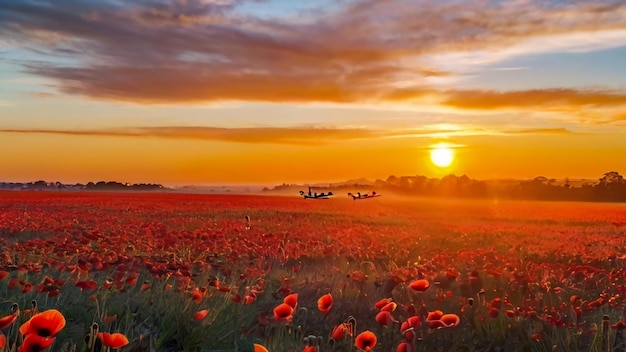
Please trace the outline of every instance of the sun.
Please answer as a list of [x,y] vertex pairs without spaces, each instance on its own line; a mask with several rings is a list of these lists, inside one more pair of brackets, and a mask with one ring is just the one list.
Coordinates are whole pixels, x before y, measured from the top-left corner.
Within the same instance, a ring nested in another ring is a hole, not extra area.
[[454,152],[451,148],[444,144],[438,144],[433,146],[430,152],[430,157],[433,164],[437,166],[442,168],[450,166],[454,160]]

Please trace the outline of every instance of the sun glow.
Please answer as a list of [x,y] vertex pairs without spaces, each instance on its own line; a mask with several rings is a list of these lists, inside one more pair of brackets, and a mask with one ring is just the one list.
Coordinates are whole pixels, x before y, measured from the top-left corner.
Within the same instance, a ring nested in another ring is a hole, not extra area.
[[454,160],[454,153],[452,149],[448,145],[440,143],[432,146],[430,153],[430,158],[433,164],[437,166],[442,168],[450,166]]

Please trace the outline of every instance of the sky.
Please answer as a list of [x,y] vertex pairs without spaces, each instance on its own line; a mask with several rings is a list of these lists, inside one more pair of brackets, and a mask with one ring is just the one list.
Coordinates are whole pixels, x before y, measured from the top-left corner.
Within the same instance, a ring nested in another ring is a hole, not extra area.
[[[469,0],[447,1],[401,0],[136,0],[3,0],[0,9],[0,181],[21,182],[40,180],[85,183],[91,181],[148,182],[168,185],[260,184],[332,182],[364,177],[373,180],[390,176],[465,174],[474,179],[550,177],[597,179],[610,170],[626,173],[626,4],[623,0],[589,1],[535,0]],[[436,167],[429,157],[434,145],[446,144],[455,155],[451,166]]]

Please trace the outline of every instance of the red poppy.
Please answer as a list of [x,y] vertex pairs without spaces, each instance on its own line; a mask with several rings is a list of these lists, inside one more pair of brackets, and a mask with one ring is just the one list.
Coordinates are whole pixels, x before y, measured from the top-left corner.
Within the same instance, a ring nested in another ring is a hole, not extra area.
[[255,344],[253,345],[254,349],[253,352],[270,352],[265,347],[259,344]]
[[307,346],[301,351],[304,352],[316,352],[318,351],[316,346]]
[[432,312],[429,312],[427,316],[426,321],[431,329],[435,329],[441,326],[442,326],[441,322],[440,320],[444,313],[440,310],[436,310]]
[[324,314],[329,314],[327,313],[331,310],[333,303],[333,299],[330,293],[322,296],[318,299],[317,304],[319,310]]
[[407,319],[407,320],[402,323],[400,329],[401,332],[407,340],[412,340],[414,335],[414,330],[417,329],[421,328],[422,325],[421,320],[419,316],[412,316],[408,318]]
[[194,287],[190,293],[191,296],[193,301],[198,304],[201,303],[204,297],[203,293],[196,287]]
[[444,314],[440,319],[441,322],[443,327],[448,328],[456,327],[460,322],[460,319],[458,315],[454,314]]
[[204,320],[208,314],[209,312],[208,308],[203,310],[200,310],[195,313],[194,315],[194,319],[197,320]]
[[399,321],[395,320],[389,311],[381,311],[376,315],[375,319],[379,325],[384,326],[388,325],[391,322],[397,322]]
[[287,295],[283,300],[283,304],[284,303],[290,306],[294,309],[297,307],[298,295],[297,293]]
[[43,337],[54,337],[66,326],[66,321],[63,315],[57,309],[51,309],[37,314],[32,317],[20,327],[20,333],[27,335],[34,334]]
[[543,338],[542,334],[538,333],[535,333],[531,335],[531,339],[536,341],[538,342],[543,340]]
[[17,313],[14,313],[1,318],[0,319],[0,330],[4,329],[10,326],[17,318]]
[[117,320],[117,314],[112,314],[114,315],[104,315],[103,320],[104,323],[106,324],[110,324]]
[[290,321],[292,317],[294,310],[292,306],[286,303],[283,303],[275,307],[273,311],[274,315],[274,319],[278,321],[284,321],[282,320]]
[[83,290],[92,290],[97,288],[97,284],[95,281],[91,280],[88,280],[84,281],[80,281],[75,284],[75,285]]
[[25,338],[18,350],[18,352],[42,351],[51,346],[54,342],[55,338],[47,338],[34,334],[28,334]]
[[392,312],[396,310],[397,306],[398,305],[394,302],[391,302],[379,309],[382,311],[387,311]]
[[497,318],[499,314],[499,310],[496,308],[490,308],[488,313],[490,317],[495,318]]
[[100,340],[104,346],[116,349],[120,348],[128,344],[129,342],[128,338],[124,335],[120,333],[115,333],[111,334],[106,332],[101,332],[97,334],[97,335]]
[[408,342],[404,341],[397,346],[397,352],[409,352],[413,351],[413,350]]
[[622,330],[626,328],[626,323],[622,320],[620,320],[618,321],[612,325],[611,326],[612,329]]
[[0,332],[0,350],[4,349],[4,348],[6,345],[6,336]]
[[2,270],[0,270],[0,281],[9,276],[9,272]]
[[411,282],[409,286],[414,290],[419,292],[423,292],[427,290],[430,286],[430,284],[428,280],[424,279],[419,279],[412,282]]
[[346,323],[341,323],[333,328],[331,332],[331,338],[336,341],[341,340],[347,335],[351,335],[351,333],[350,324]]
[[502,299],[498,297],[492,299],[490,303],[490,308],[500,309],[502,306]]
[[393,301],[392,300],[391,298],[384,298],[375,303],[375,307],[380,310],[385,306]]
[[364,351],[371,351],[375,347],[377,343],[377,339],[376,335],[372,332],[368,330],[360,333],[355,339],[355,345],[359,350]]

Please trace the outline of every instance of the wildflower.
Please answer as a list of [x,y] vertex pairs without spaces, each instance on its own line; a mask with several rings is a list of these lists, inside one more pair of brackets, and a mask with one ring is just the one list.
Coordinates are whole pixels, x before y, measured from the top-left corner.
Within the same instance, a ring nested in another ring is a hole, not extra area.
[[385,311],[392,312],[396,310],[397,306],[398,305],[394,302],[391,302],[387,304],[380,309],[381,311]]
[[199,321],[205,319],[209,312],[209,310],[207,309],[197,311],[194,315],[194,319]]
[[22,344],[19,348],[17,352],[43,351],[54,343],[55,338],[47,338],[34,334],[27,335]]
[[440,319],[441,323],[444,328],[450,328],[455,327],[460,323],[460,319],[458,315],[454,314],[444,314]]
[[286,303],[283,303],[275,307],[273,311],[274,315],[274,319],[278,321],[287,320],[285,321],[290,321],[292,317],[294,311],[293,307]]
[[395,320],[389,311],[381,311],[376,315],[375,319],[379,325],[384,326],[388,325],[391,322],[397,322],[399,321]]
[[128,338],[124,335],[120,333],[115,333],[111,334],[106,332],[99,332],[97,335],[100,340],[104,346],[116,349],[120,348],[128,344],[129,342]]
[[440,320],[444,313],[440,310],[436,310],[432,312],[429,312],[426,319],[426,323],[428,324],[431,329],[435,329],[441,326],[442,326],[441,322]]
[[400,330],[401,332],[407,340],[412,340],[414,336],[414,330],[417,329],[421,328],[422,325],[421,320],[419,316],[412,316],[408,318],[401,324]]
[[392,302],[392,299],[390,298],[384,298],[375,303],[375,307],[380,310],[388,304]]
[[17,318],[17,313],[14,313],[1,318],[0,319],[0,330],[4,329],[8,327],[13,324],[13,323]]
[[114,315],[104,315],[103,320],[105,324],[110,324],[117,320],[117,314],[112,314]]
[[47,338],[53,338],[66,326],[66,321],[63,315],[57,310],[51,309],[35,315],[26,322],[20,327],[20,333],[23,335],[28,335],[32,334]]
[[284,303],[290,306],[294,309],[297,307],[298,295],[297,293],[287,295],[283,300],[283,304]]
[[270,352],[265,347],[259,344],[255,344],[253,345],[254,349],[253,352]]
[[410,352],[412,351],[411,347],[408,342],[404,341],[397,346],[396,352]]
[[376,335],[372,332],[368,330],[360,333],[355,339],[355,345],[359,350],[364,351],[371,351],[375,347],[377,343],[377,339]]
[[97,288],[97,284],[95,281],[91,280],[87,280],[83,281],[79,281],[74,285],[80,288],[82,290],[87,290],[87,291],[96,289]]
[[424,279],[420,279],[412,282],[411,283],[409,286],[414,290],[419,292],[423,292],[427,290],[430,286],[430,284],[428,280]]
[[490,308],[488,313],[490,317],[495,318],[497,318],[499,314],[499,310],[496,308]]
[[351,335],[351,331],[350,326],[348,323],[341,323],[334,327],[331,332],[331,338],[336,341],[344,339],[346,335],[346,334]]
[[317,304],[319,310],[324,314],[329,314],[327,313],[331,310],[333,303],[333,299],[330,293],[322,296],[318,299]]

